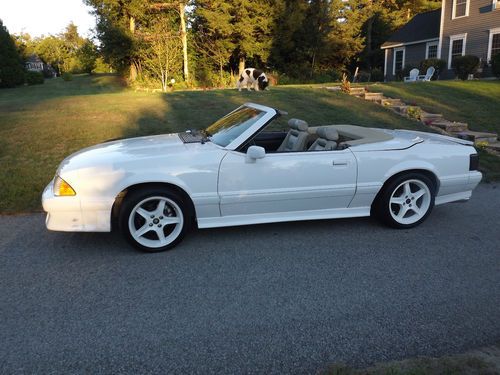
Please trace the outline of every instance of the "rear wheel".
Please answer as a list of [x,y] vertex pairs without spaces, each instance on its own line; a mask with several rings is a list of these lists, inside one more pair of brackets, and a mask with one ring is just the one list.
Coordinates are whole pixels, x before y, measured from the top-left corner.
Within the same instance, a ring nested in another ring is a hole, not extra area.
[[133,245],[141,251],[152,252],[158,252],[167,250],[172,248],[180,242],[189,229],[191,221],[191,214],[189,211],[189,205],[184,202],[181,196],[173,192],[156,188],[154,189],[146,189],[134,192],[126,197],[121,209],[120,216],[120,228],[125,238]]
[[434,205],[435,188],[432,180],[423,174],[415,173],[400,176],[389,182],[380,195],[374,205],[375,213],[378,218],[384,223],[395,228],[410,228],[418,225],[424,221],[431,212]]

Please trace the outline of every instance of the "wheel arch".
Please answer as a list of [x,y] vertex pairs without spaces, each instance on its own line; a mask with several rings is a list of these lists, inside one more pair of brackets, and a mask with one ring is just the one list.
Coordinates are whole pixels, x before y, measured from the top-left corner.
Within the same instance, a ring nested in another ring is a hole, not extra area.
[[162,182],[145,182],[143,183],[139,183],[133,184],[125,188],[117,194],[114,200],[111,211],[111,230],[118,228],[118,220],[121,206],[127,195],[134,191],[140,190],[146,188],[158,188],[165,189],[176,192],[183,198],[185,203],[188,204],[193,215],[192,219],[194,224],[196,221],[196,212],[195,208],[194,203],[189,194],[181,187],[177,185],[172,183]]
[[398,178],[403,175],[408,174],[414,173],[421,174],[429,178],[433,182],[434,194],[436,195],[439,190],[440,184],[439,178],[437,176],[433,171],[426,169],[414,168],[416,169],[411,169],[403,170],[393,174],[385,180],[382,186],[379,190],[375,198],[372,203],[372,210],[378,200],[380,196],[385,189],[394,179]]

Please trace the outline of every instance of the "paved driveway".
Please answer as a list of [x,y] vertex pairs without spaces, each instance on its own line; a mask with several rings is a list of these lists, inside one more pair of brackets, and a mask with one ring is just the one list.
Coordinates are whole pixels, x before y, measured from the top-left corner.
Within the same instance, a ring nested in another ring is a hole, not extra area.
[[135,252],[115,234],[71,234],[46,232],[41,214],[0,218],[0,372],[157,373],[312,373],[336,361],[362,366],[373,362],[419,355],[442,355],[494,343],[500,340],[500,185],[481,185],[470,203],[438,207],[425,224],[415,229],[399,231],[386,228],[369,219],[304,222],[196,231],[176,249],[166,253],[147,255]]

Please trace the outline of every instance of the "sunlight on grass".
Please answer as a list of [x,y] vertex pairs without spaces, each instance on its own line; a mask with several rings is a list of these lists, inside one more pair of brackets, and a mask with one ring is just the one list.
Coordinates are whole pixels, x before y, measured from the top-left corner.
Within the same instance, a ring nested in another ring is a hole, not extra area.
[[446,81],[420,82],[409,84],[402,83],[376,84],[371,86],[371,91],[380,91],[389,97],[400,98],[411,104],[412,102],[430,112],[443,114],[449,120],[468,123],[471,130],[500,132],[500,80],[491,81]]

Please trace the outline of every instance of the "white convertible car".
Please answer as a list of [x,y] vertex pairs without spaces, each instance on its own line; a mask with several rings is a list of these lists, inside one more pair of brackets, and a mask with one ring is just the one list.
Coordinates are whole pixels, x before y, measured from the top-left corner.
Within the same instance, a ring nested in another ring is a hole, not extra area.
[[47,213],[46,224],[48,229],[60,231],[95,231],[106,232],[118,227],[133,245],[142,250],[152,252],[166,250],[176,245],[193,225],[206,228],[288,221],[359,217],[373,215],[392,227],[405,228],[416,226],[426,219],[434,205],[469,199],[482,176],[478,170],[478,156],[471,142],[445,136],[415,131],[378,129],[347,125],[334,125],[311,127],[304,121],[291,118],[288,131],[269,131],[270,124],[284,113],[269,107],[248,103],[238,108],[204,130],[112,141],[84,149],[66,158],[59,167],[55,176],[43,193],[43,207]]

